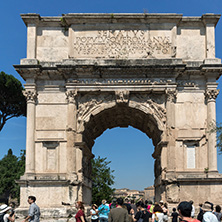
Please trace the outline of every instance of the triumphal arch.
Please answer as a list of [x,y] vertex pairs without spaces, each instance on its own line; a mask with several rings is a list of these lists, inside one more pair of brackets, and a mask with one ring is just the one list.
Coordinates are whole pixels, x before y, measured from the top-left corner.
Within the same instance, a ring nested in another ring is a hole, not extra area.
[[196,204],[207,200],[222,205],[222,178],[217,169],[216,134],[210,131],[215,120],[215,101],[219,92],[216,81],[222,73],[221,59],[215,58],[215,28],[220,16],[213,14],[206,14],[199,17],[185,17],[179,14],[66,14],[60,17],[42,17],[37,14],[23,14],[22,18],[27,27],[27,58],[21,60],[20,65],[13,66],[26,82],[25,87],[25,94],[27,98],[27,121],[26,170],[19,182],[21,189],[21,202],[20,209],[27,208],[27,195],[35,195],[42,210],[42,214],[55,217],[65,216],[68,212],[62,202],[73,203],[77,200],[82,200],[89,205],[91,201],[91,166],[90,162],[93,157],[92,150],[94,140],[108,128],[132,126],[140,130],[152,139],[155,149],[152,155],[155,160],[155,195],[157,201],[161,199],[174,206],[182,200],[194,200]]

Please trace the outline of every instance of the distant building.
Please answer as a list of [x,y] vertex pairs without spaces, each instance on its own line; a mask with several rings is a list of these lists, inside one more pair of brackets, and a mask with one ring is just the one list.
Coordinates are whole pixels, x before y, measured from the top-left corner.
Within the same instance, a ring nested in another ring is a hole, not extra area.
[[150,201],[154,202],[155,193],[155,189],[154,186],[152,186],[145,188],[144,191],[145,194],[144,197],[145,200],[152,200]]
[[119,197],[127,198],[131,199],[135,199],[136,200],[140,198],[144,198],[144,191],[133,190],[127,189],[129,188],[125,188],[121,189],[116,189],[114,193],[114,197],[118,198]]

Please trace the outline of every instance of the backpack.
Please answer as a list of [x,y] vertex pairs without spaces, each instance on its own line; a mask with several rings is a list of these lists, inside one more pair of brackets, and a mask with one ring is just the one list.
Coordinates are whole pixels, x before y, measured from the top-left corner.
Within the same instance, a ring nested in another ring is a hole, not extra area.
[[139,222],[143,222],[143,213],[144,212],[140,211],[140,216],[138,220],[136,221]]
[[159,219],[156,213],[155,214],[155,221],[158,222]]
[[114,203],[113,202],[110,206],[110,209],[116,208],[116,204]]
[[153,213],[154,205],[151,205],[150,209],[149,210],[150,213],[152,214]]
[[198,215],[197,218],[200,222],[201,221],[203,220],[203,214],[204,214],[203,210],[201,210]]
[[1,213],[3,214],[0,214],[0,222],[4,222],[3,218],[4,218],[5,213]]

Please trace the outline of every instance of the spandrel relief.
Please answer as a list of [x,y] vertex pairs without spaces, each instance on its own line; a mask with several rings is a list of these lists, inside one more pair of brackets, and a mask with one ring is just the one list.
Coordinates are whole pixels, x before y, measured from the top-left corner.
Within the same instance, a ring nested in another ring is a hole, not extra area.
[[95,109],[101,104],[104,103],[108,103],[113,100],[114,100],[114,95],[108,94],[100,94],[96,95],[92,94],[87,94],[85,95],[79,96],[78,101],[78,114],[77,112],[78,117],[78,121],[81,121],[85,115],[86,116],[89,112],[90,113]]
[[163,122],[167,121],[166,120],[166,110],[163,104],[161,96],[159,99],[157,96],[153,95],[148,96],[146,95],[140,94],[136,94],[131,97],[131,100],[136,102],[138,103],[145,108],[148,108],[150,110],[150,114],[152,114],[156,116]]
[[120,58],[124,59],[129,58],[170,58],[175,57],[176,52],[175,47],[172,43],[172,39],[170,32],[161,33],[161,32],[151,36],[149,30],[110,30],[88,31],[75,31],[73,37],[73,55],[70,55],[76,58],[87,58],[91,57],[102,58]]

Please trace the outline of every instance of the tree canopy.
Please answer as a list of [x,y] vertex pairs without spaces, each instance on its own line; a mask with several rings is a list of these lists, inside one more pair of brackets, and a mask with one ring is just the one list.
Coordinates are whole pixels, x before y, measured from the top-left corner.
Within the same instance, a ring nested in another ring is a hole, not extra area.
[[4,156],[0,161],[0,173],[1,171],[0,178],[0,195],[7,193],[10,197],[15,198],[19,198],[19,188],[18,184],[16,184],[15,180],[19,180],[20,176],[24,174],[25,170],[25,150],[22,150],[20,156],[18,157],[14,155],[11,149],[9,149],[7,155]]
[[114,190],[116,190],[111,187],[114,183],[114,179],[113,172],[115,172],[109,168],[111,167],[107,166],[111,163],[111,161],[107,161],[107,158],[101,158],[100,156],[97,158],[92,159],[92,202],[98,205],[100,205],[102,200],[105,199],[108,201],[111,201]]
[[219,150],[220,154],[222,154],[222,123],[218,123],[220,124],[217,124],[216,128],[217,136],[217,146]]
[[0,72],[0,131],[1,131],[5,124],[7,120],[8,120],[14,117],[25,116],[26,114],[26,101],[25,97],[22,92],[23,88],[21,82],[14,77],[14,76],[3,73],[5,72]]

